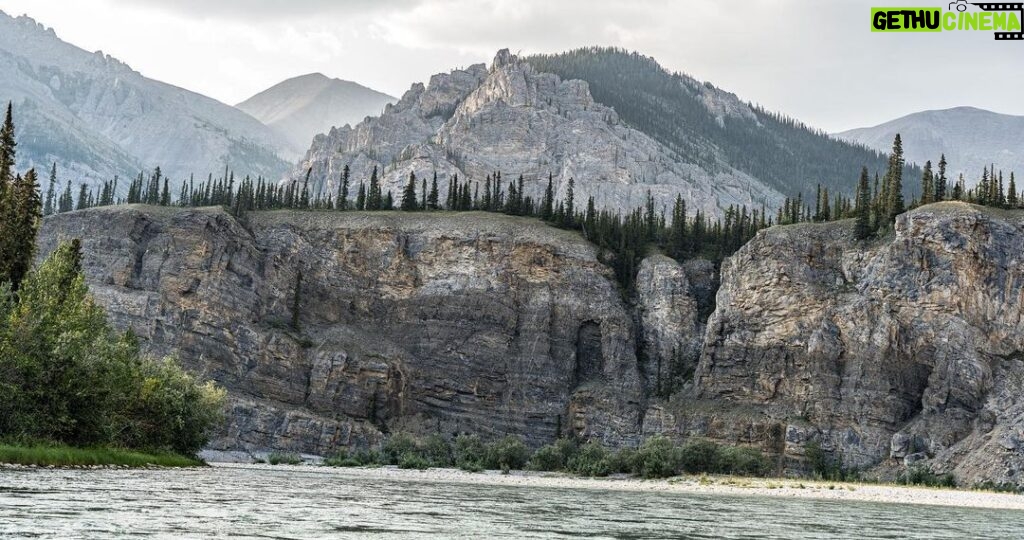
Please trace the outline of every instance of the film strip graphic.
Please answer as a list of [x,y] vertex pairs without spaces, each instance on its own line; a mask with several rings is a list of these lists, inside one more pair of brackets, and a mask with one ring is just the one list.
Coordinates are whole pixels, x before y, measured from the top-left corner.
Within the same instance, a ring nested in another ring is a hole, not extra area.
[[[997,2],[993,3],[971,3],[983,11],[1016,11],[1020,13],[1020,20],[1024,22],[1024,3],[1010,3]],[[1024,32],[994,32],[995,40],[1015,40],[1024,41]]]

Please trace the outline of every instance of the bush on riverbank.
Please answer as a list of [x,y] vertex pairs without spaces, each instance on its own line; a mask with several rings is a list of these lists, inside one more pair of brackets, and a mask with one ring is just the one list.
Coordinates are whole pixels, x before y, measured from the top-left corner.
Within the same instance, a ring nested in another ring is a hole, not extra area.
[[194,455],[207,441],[207,432],[222,419],[224,391],[208,383],[200,383],[172,360],[153,360],[142,356],[136,339],[130,334],[116,335],[107,320],[105,313],[89,293],[82,274],[80,246],[76,240],[62,245],[42,263],[28,273],[15,294],[9,286],[0,285],[0,396],[0,440],[17,445],[41,441],[78,447],[115,447]]
[[771,462],[755,448],[725,446],[704,440],[692,440],[681,446],[664,437],[651,437],[637,449],[627,448],[613,451],[594,441],[581,445],[574,439],[560,439],[531,453],[521,439],[511,435],[488,444],[475,435],[461,435],[450,441],[437,434],[420,440],[408,434],[398,432],[382,443],[380,452],[362,452],[350,455],[346,452],[341,452],[324,460],[324,465],[338,467],[391,465],[415,469],[456,467],[467,471],[528,469],[538,471],[567,472],[582,476],[600,477],[615,473],[624,473],[649,478],[662,478],[687,473],[733,474],[747,476],[767,476],[772,470]]
[[297,465],[302,463],[302,458],[298,454],[289,452],[271,452],[267,458],[267,462],[271,465],[278,465],[282,464],[287,465]]
[[954,476],[950,473],[942,474],[936,474],[926,467],[922,466],[911,466],[897,477],[897,484],[926,486],[927,487],[941,487],[956,488],[957,484]]
[[0,445],[0,463],[9,464],[62,467],[107,466],[122,466],[137,467],[148,466],[171,467],[186,467],[204,465],[200,460],[172,453],[149,453],[111,448],[77,448],[66,446],[53,446],[43,445],[21,446]]

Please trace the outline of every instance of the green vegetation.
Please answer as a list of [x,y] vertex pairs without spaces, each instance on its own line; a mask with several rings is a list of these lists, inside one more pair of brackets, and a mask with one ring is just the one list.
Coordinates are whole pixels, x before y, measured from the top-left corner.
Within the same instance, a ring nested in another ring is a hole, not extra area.
[[271,465],[297,465],[302,463],[302,459],[298,454],[289,452],[273,452],[267,456],[267,462]]
[[40,445],[22,446],[0,445],[0,463],[9,464],[61,467],[84,466],[103,466],[107,465],[137,467],[148,466],[171,467],[187,467],[204,465],[200,460],[172,453],[151,453],[111,448],[78,448],[60,445]]
[[937,487],[956,488],[957,484],[954,476],[950,473],[940,474],[936,474],[926,467],[922,466],[911,466],[903,473],[897,477],[896,484],[913,485],[917,485],[931,487]]
[[819,441],[812,441],[805,446],[805,456],[813,474],[817,479],[832,481],[857,481],[861,479],[859,471],[846,467],[842,464],[842,460],[836,457],[824,450]]
[[[224,392],[210,383],[200,383],[170,359],[156,360],[141,355],[137,339],[130,333],[116,335],[104,312],[89,293],[82,272],[82,256],[78,239],[60,245],[44,262],[32,269],[41,205],[40,197],[31,195],[36,189],[34,171],[12,177],[15,149],[10,105],[0,137],[0,334],[0,441],[6,442],[10,459],[65,459],[98,460],[105,457],[118,464],[123,459],[143,464],[143,455],[115,449],[143,450],[159,457],[171,453],[193,455],[206,443],[208,430],[221,421]],[[71,456],[63,445],[93,449]],[[25,446],[21,455],[12,446]]]
[[662,478],[687,473],[731,474],[749,476],[766,476],[773,471],[771,461],[755,448],[725,446],[702,440],[693,439],[680,447],[665,437],[652,437],[637,449],[627,448],[613,451],[594,441],[581,444],[573,439],[559,439],[532,452],[518,437],[508,436],[489,443],[474,435],[460,435],[450,440],[438,435],[418,439],[408,434],[398,433],[385,440],[379,452],[363,452],[352,456],[343,452],[324,460],[324,465],[338,467],[395,465],[401,468],[425,469],[432,467],[444,468],[455,467],[472,472],[487,470],[524,470],[566,472],[581,476],[600,477],[615,473],[631,474],[647,478]]

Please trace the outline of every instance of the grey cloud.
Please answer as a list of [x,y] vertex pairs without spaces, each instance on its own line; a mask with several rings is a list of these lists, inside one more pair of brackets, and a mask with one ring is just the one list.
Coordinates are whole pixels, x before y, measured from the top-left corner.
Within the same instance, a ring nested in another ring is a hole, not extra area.
[[424,0],[178,0],[112,0],[116,3],[134,6],[149,6],[193,18],[228,18],[234,20],[254,20],[261,21],[277,19],[298,19],[308,17],[373,15],[395,10],[411,9]]

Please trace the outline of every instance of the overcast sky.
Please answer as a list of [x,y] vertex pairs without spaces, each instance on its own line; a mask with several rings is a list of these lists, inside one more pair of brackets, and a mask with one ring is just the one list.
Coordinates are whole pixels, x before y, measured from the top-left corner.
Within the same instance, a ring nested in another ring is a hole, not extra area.
[[[968,105],[1024,116],[1024,42],[995,42],[990,32],[962,32],[883,34],[869,32],[869,6],[887,4],[865,0],[235,0],[0,0],[0,8],[12,15],[27,14],[54,28],[61,38],[90,51],[99,49],[124,61],[143,74],[234,104],[284,79],[313,71],[354,81],[399,97],[412,82],[427,80],[431,74],[479,62],[489,62],[500,47],[522,52],[555,52],[586,45],[616,45],[652,56],[668,69],[680,71],[829,131],[872,125],[918,110]],[[904,0],[894,5],[937,5],[944,2]]]

